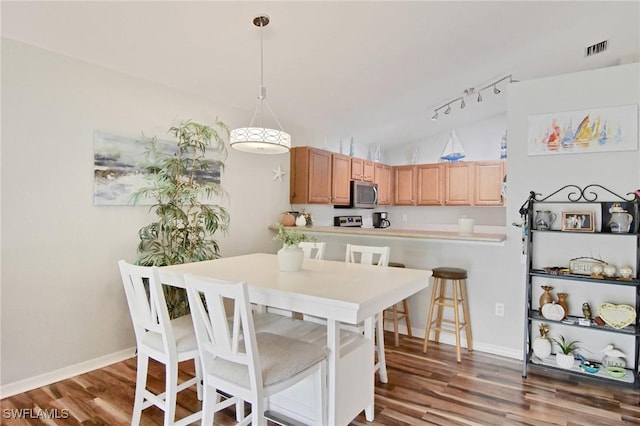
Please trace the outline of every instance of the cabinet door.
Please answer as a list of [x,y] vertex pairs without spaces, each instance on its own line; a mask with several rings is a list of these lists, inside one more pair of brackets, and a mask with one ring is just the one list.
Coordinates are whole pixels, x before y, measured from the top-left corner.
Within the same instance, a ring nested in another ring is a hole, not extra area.
[[375,174],[375,163],[371,161],[368,161],[364,160],[362,170],[363,170],[362,175],[362,180],[365,181],[370,182],[374,182]]
[[444,164],[423,164],[417,166],[417,205],[442,205],[444,202]]
[[351,158],[351,179],[360,181],[363,180],[363,176],[364,160],[357,158]]
[[392,198],[391,194],[392,188],[392,183],[391,185],[392,177],[391,168],[390,166],[378,163],[375,163],[374,168],[374,181],[378,186],[378,205],[390,205]]
[[348,156],[337,154],[332,154],[332,168],[331,179],[327,179],[330,183],[331,187],[332,203],[335,205],[348,205],[350,201],[351,158]]
[[475,180],[474,205],[503,205],[503,200],[501,194],[502,184],[504,176],[504,161],[496,160],[498,161],[491,161],[477,162],[475,165]]
[[445,188],[445,205],[471,205],[473,200],[474,176],[473,171],[474,167],[474,163],[446,163],[445,168],[446,181]]
[[329,152],[307,147],[293,147],[290,152],[290,204],[305,204],[309,203],[330,204],[331,200],[331,153]]
[[416,205],[416,166],[398,166],[394,168],[394,205]]

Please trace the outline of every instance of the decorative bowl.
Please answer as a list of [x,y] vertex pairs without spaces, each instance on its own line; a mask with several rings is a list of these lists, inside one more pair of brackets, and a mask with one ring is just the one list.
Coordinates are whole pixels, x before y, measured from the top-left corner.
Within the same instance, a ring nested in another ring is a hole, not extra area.
[[580,369],[587,373],[594,374],[598,372],[600,368],[599,365],[590,363],[589,364],[585,363],[580,363]]
[[606,369],[608,373],[611,377],[617,378],[621,378],[625,376],[626,372],[627,371],[623,368],[619,367],[607,367]]

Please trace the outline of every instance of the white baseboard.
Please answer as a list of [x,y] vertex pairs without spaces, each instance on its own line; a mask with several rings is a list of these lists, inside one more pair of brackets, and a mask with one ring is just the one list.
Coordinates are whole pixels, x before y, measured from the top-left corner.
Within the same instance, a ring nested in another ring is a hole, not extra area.
[[[473,344],[473,349],[477,351],[500,356],[521,360],[524,358],[521,350],[480,342],[474,339]],[[442,333],[440,337],[440,343],[455,346],[455,335],[448,333]],[[425,331],[424,329],[416,329],[412,326],[412,336],[423,338]],[[400,334],[407,335],[407,330],[406,326],[400,324],[398,329]],[[461,347],[466,348],[466,339],[461,336]],[[385,325],[385,331],[393,331],[393,327],[391,323],[390,325]]]
[[0,387],[0,398],[4,398],[35,389],[66,379],[116,363],[135,356],[136,347],[132,347],[97,358],[89,360],[57,370],[9,384]]

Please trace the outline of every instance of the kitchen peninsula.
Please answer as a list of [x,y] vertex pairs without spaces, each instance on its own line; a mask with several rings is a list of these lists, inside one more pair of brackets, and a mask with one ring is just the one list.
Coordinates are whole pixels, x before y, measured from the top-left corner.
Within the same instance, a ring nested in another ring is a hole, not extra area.
[[[496,243],[502,245],[506,238],[506,233],[483,233],[461,234],[457,232],[434,230],[397,228],[389,228],[347,227],[321,226],[306,226],[304,227],[297,227],[298,231],[313,233],[345,235],[367,236],[384,238],[388,237],[395,238],[407,238],[425,240],[438,240],[454,242]],[[271,225],[268,229],[277,231],[277,225]]]

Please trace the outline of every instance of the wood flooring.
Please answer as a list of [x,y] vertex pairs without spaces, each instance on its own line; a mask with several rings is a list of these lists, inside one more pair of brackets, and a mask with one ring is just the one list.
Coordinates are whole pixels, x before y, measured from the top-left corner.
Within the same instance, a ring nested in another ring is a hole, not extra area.
[[[640,425],[640,392],[636,389],[583,381],[567,377],[549,377],[530,370],[527,378],[521,378],[521,361],[477,352],[467,353],[464,349],[462,363],[456,363],[455,347],[442,344],[430,344],[428,354],[422,354],[422,339],[402,336],[399,349],[390,344],[386,349],[389,383],[383,384],[376,379],[375,398],[375,422],[367,423],[361,413],[351,425],[534,425]],[[135,357],[125,361],[44,387],[1,400],[0,424],[9,426],[47,424],[70,425],[129,425],[132,410],[136,371]],[[178,399],[177,413],[179,418],[199,409],[200,404],[193,388],[182,392]],[[153,362],[149,370],[149,386],[160,391],[164,385],[164,367]],[[154,406],[143,411],[141,425],[162,425],[163,412]],[[231,408],[216,415],[215,425],[235,425],[234,412]],[[185,363],[181,367],[181,380],[193,373],[193,364]],[[43,413],[58,413],[58,419],[48,420],[41,418]],[[393,334],[386,333],[386,342],[393,342]],[[18,413],[22,413],[22,419],[13,418]]]

